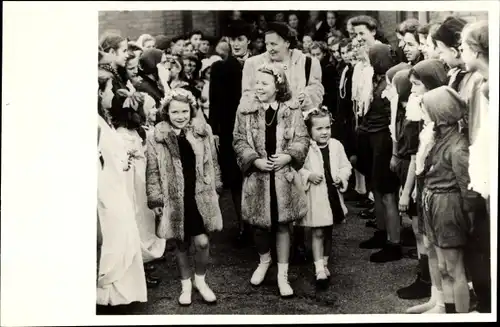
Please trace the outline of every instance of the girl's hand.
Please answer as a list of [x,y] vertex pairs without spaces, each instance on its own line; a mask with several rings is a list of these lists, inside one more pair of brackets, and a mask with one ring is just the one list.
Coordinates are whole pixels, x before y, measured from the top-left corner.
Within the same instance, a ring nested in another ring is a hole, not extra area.
[[410,197],[408,193],[403,191],[399,200],[399,210],[402,212],[406,212],[408,209],[409,205]]
[[390,163],[390,170],[393,172],[395,172],[397,165],[397,160],[398,160],[396,156],[394,154],[391,158]]
[[320,184],[323,180],[323,176],[317,173],[310,173],[308,179],[312,184],[316,185]]
[[273,170],[273,162],[269,161],[271,160],[263,159],[256,159],[253,164],[254,164],[255,167],[261,171],[265,172],[269,172]]
[[288,164],[292,161],[292,157],[290,155],[286,154],[275,154],[271,156],[271,161],[273,162],[273,166],[275,171],[278,171]]
[[348,186],[348,182],[346,181],[341,181],[340,184],[341,187],[340,190],[341,193],[345,193],[347,190]]
[[160,63],[158,64],[157,65],[158,75],[160,79],[160,81],[164,84],[168,83],[170,79],[170,70],[166,68],[166,66]]

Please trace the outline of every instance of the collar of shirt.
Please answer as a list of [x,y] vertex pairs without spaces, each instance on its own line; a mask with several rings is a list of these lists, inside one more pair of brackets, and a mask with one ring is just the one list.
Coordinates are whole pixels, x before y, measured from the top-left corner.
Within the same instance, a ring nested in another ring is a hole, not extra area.
[[263,108],[266,110],[270,108],[274,110],[277,110],[279,106],[278,102],[276,101],[275,101],[271,103],[263,103]]

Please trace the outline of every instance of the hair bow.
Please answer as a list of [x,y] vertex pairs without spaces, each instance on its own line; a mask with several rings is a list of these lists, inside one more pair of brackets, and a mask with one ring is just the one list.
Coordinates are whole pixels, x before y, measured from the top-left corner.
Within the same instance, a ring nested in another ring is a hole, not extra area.
[[333,121],[333,117],[331,117],[331,114],[326,106],[322,106],[319,108],[313,108],[307,111],[305,111],[303,112],[304,118],[304,120],[307,120],[311,118],[310,116],[313,115],[318,114],[321,112],[328,112],[330,115],[331,120]]
[[144,99],[144,97],[141,93],[137,92],[134,92],[123,89],[119,89],[117,92],[118,95],[125,97],[125,99],[122,107],[125,108],[129,108],[135,110],[133,111],[137,111],[139,108],[140,103],[142,103]]

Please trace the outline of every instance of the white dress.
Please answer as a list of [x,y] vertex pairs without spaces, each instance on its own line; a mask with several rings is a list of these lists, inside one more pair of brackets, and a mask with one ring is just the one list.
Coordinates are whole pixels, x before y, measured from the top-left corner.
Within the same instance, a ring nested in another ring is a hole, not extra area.
[[481,194],[483,198],[487,199],[490,194],[490,157],[489,140],[490,140],[488,111],[489,101],[483,94],[481,94],[480,111],[480,125],[475,142],[470,146],[469,165],[470,184],[469,188]]
[[129,130],[121,127],[117,129],[118,134],[121,136],[127,151],[136,151],[136,158],[131,168],[126,173],[126,179],[127,191],[134,207],[135,217],[140,236],[141,242],[142,258],[145,263],[161,257],[164,253],[166,245],[166,240],[158,238],[155,230],[156,226],[154,212],[147,207],[146,180],[146,160],[145,153],[146,147],[142,144],[142,140],[138,133],[134,130]]
[[[299,225],[307,227],[323,227],[333,225],[333,215],[329,200],[327,186],[324,178],[320,184],[316,185],[309,182],[308,179],[311,173],[321,173],[324,177],[323,159],[321,151],[316,142],[311,141],[311,145],[303,167],[299,172],[302,178],[302,181],[305,188],[308,204],[308,212],[305,218],[301,221]],[[330,169],[333,180],[337,177],[341,179],[346,186],[351,173],[352,167],[345,153],[343,145],[338,140],[331,138],[328,145],[329,149]],[[337,190],[340,202],[344,215],[348,213],[344,202],[342,193]]]
[[123,168],[126,166],[127,156],[123,143],[117,132],[108,125],[100,116],[99,123],[101,130],[99,146],[104,162],[104,167],[98,170],[98,199],[97,210],[103,238],[102,242],[98,277],[97,282],[97,304],[104,305],[120,305],[147,301],[147,288],[141,252],[139,233],[135,219],[132,202],[127,193]]

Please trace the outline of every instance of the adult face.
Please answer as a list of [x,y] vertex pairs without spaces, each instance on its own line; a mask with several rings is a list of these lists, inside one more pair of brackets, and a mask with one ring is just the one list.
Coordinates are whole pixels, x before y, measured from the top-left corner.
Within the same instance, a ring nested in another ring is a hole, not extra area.
[[319,11],[310,11],[310,19],[313,21],[317,20],[318,18],[319,20]]
[[266,19],[264,15],[260,15],[258,19],[258,27],[263,30],[265,30],[267,27],[267,23]]
[[323,52],[318,48],[313,48],[315,49],[311,49],[311,57],[316,58],[321,62],[325,56]]
[[201,41],[201,34],[193,34],[190,39],[190,43],[193,45],[195,49],[198,49],[199,46]]
[[403,50],[408,61],[410,62],[414,62],[420,55],[419,44],[415,38],[414,34],[410,33],[405,33],[403,41],[404,41],[404,45]]
[[168,112],[170,122],[175,128],[180,129],[184,128],[188,124],[190,120],[190,107],[188,103],[182,102],[176,100],[172,100],[169,105]]
[[329,27],[334,27],[336,23],[336,17],[334,12],[327,12],[327,23]]
[[284,13],[280,12],[275,15],[275,20],[278,22],[283,22],[285,21],[285,17]]
[[138,70],[139,58],[137,57],[127,61],[126,67],[126,72],[129,79],[132,79],[138,76]]
[[125,67],[128,56],[128,44],[126,40],[123,40],[119,45],[118,49],[110,49],[109,54],[113,57],[111,57],[117,66],[121,67]]
[[245,55],[247,53],[249,44],[250,44],[250,40],[244,35],[240,35],[240,36],[233,38],[230,39],[230,44],[233,55],[237,57],[241,57]]
[[372,46],[375,42],[375,36],[376,30],[372,31],[365,25],[356,25],[358,26],[354,26],[354,30],[357,39],[360,44],[365,44],[368,46]]
[[291,28],[296,29],[298,28],[299,20],[296,14],[291,14],[288,19],[288,23]]
[[254,48],[260,51],[263,49],[264,49],[265,45],[264,40],[262,38],[258,38],[254,41],[253,45],[254,43]]
[[266,49],[270,56],[273,61],[282,61],[285,57],[289,50],[290,43],[274,32],[265,34],[265,39]]
[[256,77],[256,82],[255,86],[256,94],[258,98],[261,102],[265,102],[265,103],[274,101],[276,96],[277,90],[275,84],[275,80],[273,76],[269,74],[261,72],[257,72]]

